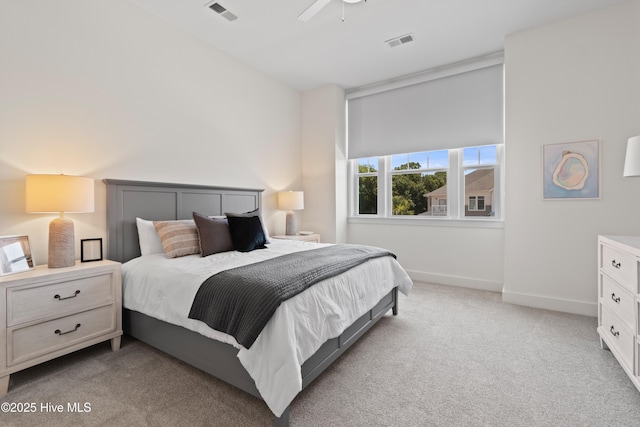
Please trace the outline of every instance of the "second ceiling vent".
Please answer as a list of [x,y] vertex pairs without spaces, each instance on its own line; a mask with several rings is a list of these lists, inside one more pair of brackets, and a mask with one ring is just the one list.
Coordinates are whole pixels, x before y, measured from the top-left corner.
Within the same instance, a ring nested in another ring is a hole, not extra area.
[[223,6],[219,3],[218,2],[214,2],[209,4],[208,5],[209,8],[229,21],[234,21],[238,19],[238,17]]
[[390,47],[393,47],[408,43],[414,41],[414,37],[412,33],[411,33],[404,35],[390,39],[385,41]]

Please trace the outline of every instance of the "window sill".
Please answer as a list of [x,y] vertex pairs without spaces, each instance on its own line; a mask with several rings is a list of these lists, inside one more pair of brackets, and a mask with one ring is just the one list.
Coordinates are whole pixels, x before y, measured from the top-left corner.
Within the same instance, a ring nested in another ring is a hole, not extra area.
[[355,216],[348,217],[348,223],[359,224],[405,225],[439,227],[474,228],[490,228],[503,229],[506,221],[497,219],[462,219],[440,218],[408,217],[382,217],[371,215],[373,216]]

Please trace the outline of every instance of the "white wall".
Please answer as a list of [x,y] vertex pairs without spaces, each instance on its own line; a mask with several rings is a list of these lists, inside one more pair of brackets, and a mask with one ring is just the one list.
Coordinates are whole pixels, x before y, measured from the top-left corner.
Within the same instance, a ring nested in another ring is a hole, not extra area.
[[404,221],[375,221],[352,219],[347,222],[347,171],[344,140],[345,110],[344,92],[335,86],[328,86],[303,93],[303,178],[305,194],[304,226],[322,233],[323,241],[373,245],[390,249],[398,255],[398,260],[414,280],[418,280],[495,291],[501,291],[503,284],[504,231],[501,226],[494,228],[475,227],[469,223],[462,227],[436,226],[409,224]]
[[[640,1],[634,0],[596,12],[564,20],[509,36],[506,40],[506,194],[505,265],[503,300],[521,304],[591,315],[596,315],[597,259],[597,234],[639,234],[638,212],[640,208],[640,180],[622,177],[626,141],[631,136],[640,134]],[[542,201],[541,152],[544,144],[578,141],[596,139],[601,143],[601,191],[599,200],[576,200]]]
[[362,221],[351,221],[348,228],[348,239],[349,243],[364,244],[384,247],[395,252],[401,265],[406,269],[412,279],[422,281],[494,291],[500,291],[503,283],[503,261],[504,229],[498,228],[457,227],[420,225],[370,223]]
[[[304,188],[307,202],[299,226],[323,233],[327,241],[344,241],[346,214],[342,89],[331,85],[302,95],[182,32],[125,1],[96,2],[23,0],[2,2],[0,23],[0,234],[29,234],[37,263],[46,263],[47,225],[52,216],[24,214],[24,175],[32,173],[64,173],[96,177],[96,213],[71,215],[76,224],[76,239],[106,236],[105,191],[101,178],[148,180],[266,188],[264,200],[270,231],[284,233],[284,213],[276,210],[275,191]],[[621,178],[626,138],[640,133],[640,0],[508,36],[506,43],[506,229],[467,228],[348,223],[346,241],[383,246],[395,251],[415,279],[494,290],[503,289],[505,301],[595,315],[597,234],[639,234],[640,178]],[[601,199],[594,201],[541,201],[540,167],[542,144],[586,140],[601,140]]]
[[344,91],[334,84],[303,92],[303,188],[305,192],[305,209],[297,214],[303,228],[321,233],[323,242],[345,242],[378,246],[390,249],[396,253],[400,262],[414,279],[418,280],[497,291],[501,291],[503,284],[503,253],[504,241],[502,228],[410,226],[386,223],[376,223],[354,220],[348,223],[347,170],[345,132],[345,105]]
[[342,243],[346,241],[347,196],[345,122],[345,95],[343,89],[334,84],[303,92],[303,163],[303,180],[305,196],[304,223],[303,229],[319,232],[323,242]]
[[267,189],[263,198],[268,226],[273,233],[284,233],[284,213],[276,210],[275,191],[301,186],[301,94],[180,31],[126,1],[84,1],[58,0],[54,2],[30,0],[3,1],[0,16],[0,224],[0,235],[26,234],[30,236],[36,263],[46,263],[47,225],[53,216],[24,214],[24,176],[33,173],[61,173],[96,178],[96,213],[69,215],[76,223],[76,242],[83,238],[106,237],[105,189],[100,179],[108,178],[205,184]]
[[[639,234],[637,213],[640,209],[640,179],[622,179],[622,169],[626,139],[640,133],[640,2],[635,0],[596,12],[557,22],[509,36],[506,40],[506,106],[506,229],[455,228],[350,221],[348,242],[383,246],[396,251],[402,264],[414,279],[498,291],[502,290],[504,301],[550,309],[596,315],[596,242],[598,234]],[[593,201],[541,201],[541,150],[543,144],[578,141],[598,138],[601,142],[601,199]]]

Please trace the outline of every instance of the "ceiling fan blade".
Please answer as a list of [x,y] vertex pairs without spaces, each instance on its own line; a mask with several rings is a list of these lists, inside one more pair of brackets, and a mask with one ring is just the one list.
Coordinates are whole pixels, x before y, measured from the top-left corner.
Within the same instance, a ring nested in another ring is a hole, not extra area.
[[331,2],[331,0],[317,0],[313,3],[305,10],[298,16],[298,20],[306,22],[310,19],[323,8]]

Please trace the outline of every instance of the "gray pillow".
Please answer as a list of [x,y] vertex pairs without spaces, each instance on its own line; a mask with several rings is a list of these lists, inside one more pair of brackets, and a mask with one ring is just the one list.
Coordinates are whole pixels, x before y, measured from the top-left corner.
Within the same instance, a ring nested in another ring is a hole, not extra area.
[[202,258],[216,253],[229,251],[233,251],[234,247],[231,236],[227,219],[212,218],[193,212],[193,216],[199,236],[200,251]]

